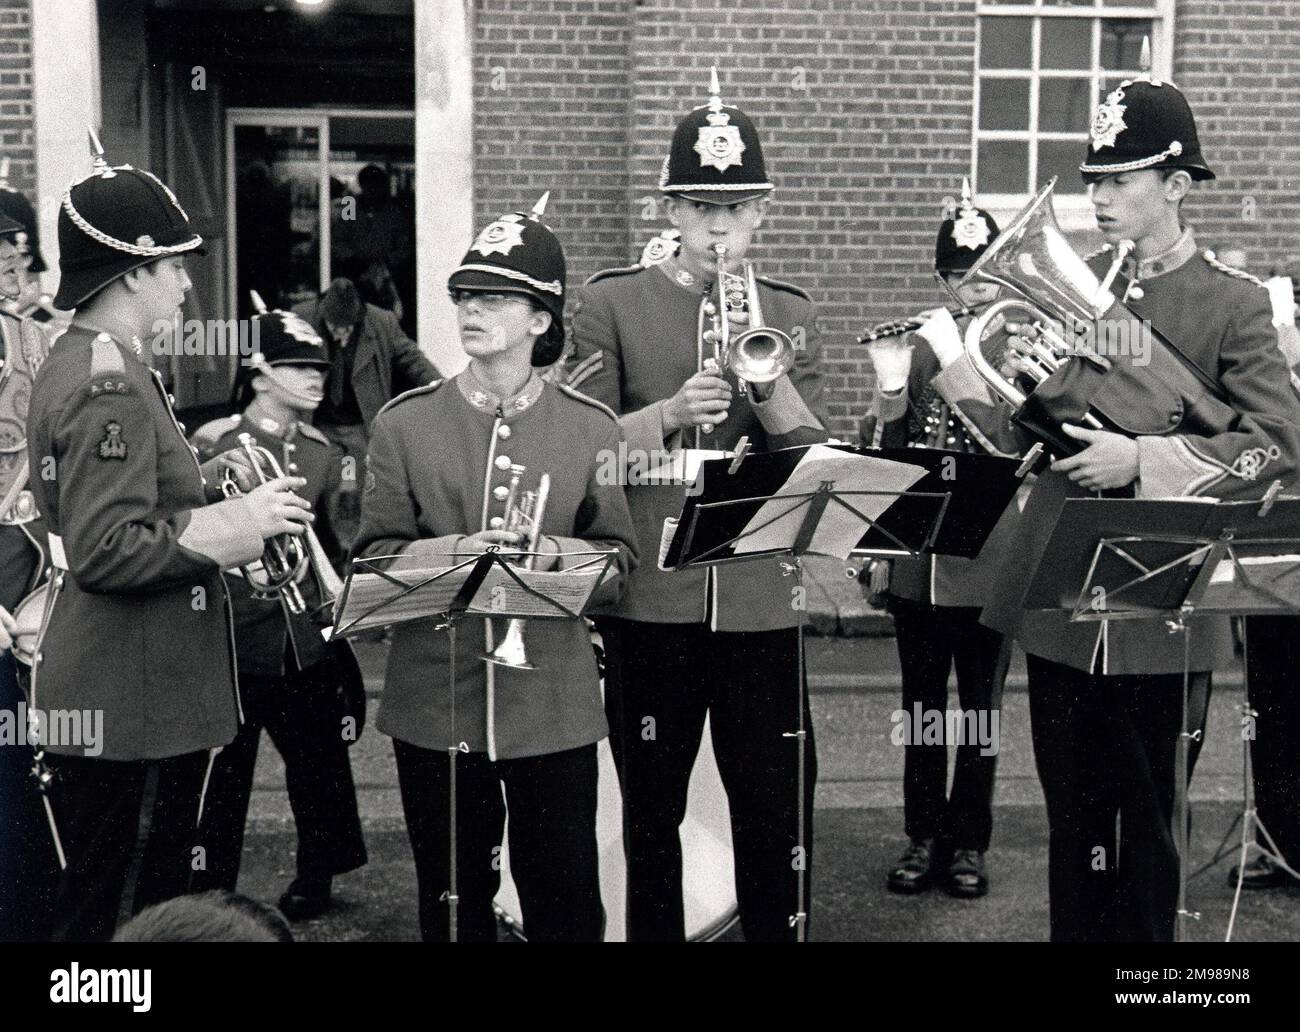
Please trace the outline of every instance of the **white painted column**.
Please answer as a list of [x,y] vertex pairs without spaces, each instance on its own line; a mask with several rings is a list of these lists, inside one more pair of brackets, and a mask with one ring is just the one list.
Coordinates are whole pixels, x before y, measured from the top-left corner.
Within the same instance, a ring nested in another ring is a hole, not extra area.
[[[91,173],[87,128],[101,126],[99,30],[95,0],[32,0],[33,101],[38,215],[42,248],[49,270],[41,276],[43,289],[53,292],[58,282],[58,259],[57,216],[63,195],[70,183]],[[106,143],[107,157],[113,162],[113,154]]]
[[418,310],[417,336],[420,347],[446,376],[454,375],[468,363],[458,338],[455,311],[447,297],[446,282],[473,239],[472,28],[469,0],[419,0],[415,5],[416,183]]

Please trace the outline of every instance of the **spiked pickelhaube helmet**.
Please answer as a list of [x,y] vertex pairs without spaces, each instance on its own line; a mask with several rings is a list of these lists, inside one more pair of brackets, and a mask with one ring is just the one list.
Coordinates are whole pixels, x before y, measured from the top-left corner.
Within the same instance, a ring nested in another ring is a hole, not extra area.
[[695,108],[681,119],[674,132],[669,152],[663,163],[659,184],[661,192],[711,204],[733,204],[764,195],[774,188],[766,169],[761,143],[754,123],[739,107],[722,103],[717,72],[711,71],[710,98],[707,104]]
[[961,200],[955,210],[941,223],[936,240],[934,263],[935,271],[940,274],[966,272],[998,236],[1000,229],[990,213],[975,206],[972,199],[969,179],[963,179]]
[[1173,83],[1159,80],[1150,75],[1150,44],[1144,39],[1141,61],[1143,75],[1136,79],[1125,80],[1108,95],[1095,114],[1085,157],[1079,168],[1085,182],[1093,182],[1105,176],[1148,169],[1183,169],[1195,180],[1215,179],[1215,175],[1202,156],[1194,117],[1188,101]]
[[565,337],[563,318],[565,296],[566,266],[562,245],[551,229],[541,222],[549,196],[547,191],[529,213],[515,212],[500,216],[479,233],[460,264],[449,277],[448,288],[451,292],[470,291],[485,293],[517,293],[533,298],[551,315],[551,326],[534,344],[531,365],[538,368],[552,365],[561,355]]
[[204,254],[202,238],[192,230],[188,217],[170,189],[150,172],[125,165],[110,167],[104,159],[102,147],[92,130],[90,135],[93,164],[92,174],[72,184],[64,195],[58,218],[61,279],[54,303],[57,308],[73,309],[129,271],[164,258],[192,252]]

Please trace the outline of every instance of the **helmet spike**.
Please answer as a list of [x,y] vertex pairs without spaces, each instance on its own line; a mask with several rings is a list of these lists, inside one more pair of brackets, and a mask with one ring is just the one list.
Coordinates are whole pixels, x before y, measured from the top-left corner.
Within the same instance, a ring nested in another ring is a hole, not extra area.
[[961,200],[961,207],[965,209],[973,207],[972,193],[968,175],[963,177]]
[[260,315],[267,314],[268,308],[264,300],[258,291],[254,289],[249,290],[252,305],[256,314]]
[[93,174],[107,178],[113,174],[104,156],[104,150],[99,138],[93,127],[88,127],[89,145],[93,168]]
[[710,73],[710,85],[709,89],[710,95],[708,106],[711,111],[717,112],[721,110],[722,106],[720,84],[716,66],[711,66]]
[[1139,67],[1142,72],[1149,73],[1152,66],[1152,56],[1149,36],[1144,36],[1142,42],[1139,60]]
[[548,190],[540,197],[531,210],[529,216],[530,220],[536,222],[540,220],[545,211],[549,199],[550,191]]

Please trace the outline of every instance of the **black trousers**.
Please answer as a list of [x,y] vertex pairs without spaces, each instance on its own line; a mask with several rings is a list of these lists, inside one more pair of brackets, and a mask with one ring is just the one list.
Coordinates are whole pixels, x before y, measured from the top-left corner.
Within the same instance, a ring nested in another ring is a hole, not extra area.
[[297,878],[320,882],[366,864],[367,858],[346,741],[342,737],[341,710],[333,685],[310,669],[285,676],[240,676],[245,721],[236,738],[216,756],[206,795],[198,843],[204,848],[204,866],[194,872],[193,891],[236,888],[261,731],[265,728],[284,761],[287,793],[297,832]]
[[1300,866],[1300,618],[1288,616],[1247,617],[1248,692],[1252,708],[1258,712],[1251,751],[1253,780],[1258,816],[1291,867]]
[[0,942],[21,942],[44,941],[50,934],[50,919],[59,879],[57,855],[40,795],[31,773],[35,754],[24,738],[26,729],[16,723],[24,695],[20,686],[18,665],[10,653],[0,653],[0,708],[11,722],[15,741],[0,745]]
[[[458,913],[458,938],[463,941],[494,942],[497,934],[492,902],[500,886],[500,852],[508,808],[511,871],[519,893],[524,933],[531,942],[596,942],[603,936],[604,915],[599,890],[599,861],[596,831],[597,755],[594,744],[557,753],[493,762],[483,753],[459,754],[456,762]],[[449,887],[449,761],[446,752],[426,749],[393,739],[400,791],[416,868],[421,932],[425,942],[448,941],[448,906],[444,895]]]
[[679,828],[685,816],[689,781],[708,713],[714,750],[730,808],[737,898],[742,927],[747,941],[789,940],[795,936],[789,921],[799,903],[797,873],[797,745],[789,734],[797,730],[798,706],[802,706],[807,735],[804,826],[805,913],[811,896],[813,799],[817,768],[806,685],[796,700],[797,630],[719,633],[702,624],[656,624],[604,618],[598,622],[606,654],[606,706],[611,727],[611,744],[623,794],[625,849],[628,869],[627,930],[631,941],[681,941],[685,938]]
[[991,837],[996,751],[968,737],[957,746],[951,794],[948,790],[946,744],[924,744],[915,717],[917,710],[946,712],[948,701],[948,677],[955,663],[960,709],[978,714],[974,728],[992,730],[994,718],[1000,721],[1000,708],[1011,648],[1003,635],[979,624],[979,607],[936,606],[896,597],[890,603],[902,673],[902,704],[912,733],[905,745],[904,774],[905,831],[910,839],[935,839],[954,849],[988,850]]
[[54,775],[55,812],[68,864],[61,879],[54,914],[53,938],[58,942],[101,941],[110,939],[116,927],[147,906],[188,893],[198,810],[210,756],[207,750],[155,761],[117,761],[48,754],[47,763]]
[[[1183,675],[1091,675],[1033,655],[1027,656],[1032,736],[1037,767],[1045,796],[1049,829],[1049,888],[1052,941],[1170,941],[1174,935],[1178,889],[1178,856],[1171,828],[1175,779],[1175,753],[1182,720]],[[1204,730],[1210,687],[1210,673],[1194,673],[1188,719],[1190,728]],[[1188,781],[1200,747],[1194,740],[1189,760]]]

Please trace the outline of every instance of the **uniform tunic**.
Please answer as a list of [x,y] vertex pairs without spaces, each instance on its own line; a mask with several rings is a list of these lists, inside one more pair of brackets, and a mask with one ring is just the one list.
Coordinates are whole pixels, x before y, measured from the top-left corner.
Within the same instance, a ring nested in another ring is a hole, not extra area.
[[[26,426],[34,377],[51,348],[40,325],[30,318],[15,316],[0,308],[0,504],[20,477],[27,458]],[[11,611],[33,588],[40,572],[44,540],[44,526],[38,523],[30,483],[16,498],[8,512],[0,512],[0,605]]]
[[[1205,495],[1228,499],[1259,498],[1274,479],[1290,485],[1300,468],[1300,407],[1279,349],[1266,289],[1224,271],[1196,249],[1189,230],[1169,254],[1128,268],[1113,289],[1118,297],[1130,281],[1140,289],[1131,292],[1126,304],[1221,385],[1238,418],[1228,431],[1211,437],[1176,434],[1137,436],[1140,472],[1134,487],[1139,498]],[[1024,560],[1008,570],[985,609],[984,622],[1018,638],[1027,652],[1077,669],[1105,674],[1157,674],[1183,671],[1183,636],[1168,634],[1160,619],[1071,623],[1064,611],[1023,611],[1024,600],[1065,499],[1091,495],[1061,474],[1042,475],[1018,519],[1011,549]],[[1191,670],[1216,670],[1233,660],[1227,617],[1204,617],[1191,620]],[[1090,262],[1095,272],[1104,272],[1109,259],[1098,256]]]
[[[203,476],[157,376],[123,343],[74,323],[40,369],[33,392],[29,422],[29,456],[38,506],[47,519],[56,566],[66,562],[68,574],[51,617],[37,670],[34,704],[43,708],[104,711],[101,759],[159,759],[224,745],[235,736],[239,714],[228,603],[221,570],[258,559],[263,544],[242,498],[207,504]],[[50,752],[80,755],[80,746],[50,745]]]
[[[447,566],[470,556],[455,551],[460,538],[490,528],[492,519],[503,519],[512,463],[527,466],[518,490],[536,490],[542,473],[550,473],[551,485],[541,531],[559,542],[561,552],[612,550],[615,574],[597,589],[596,602],[613,604],[637,558],[636,539],[621,486],[601,473],[609,456],[617,456],[621,435],[612,414],[597,402],[534,376],[519,395],[504,400],[488,393],[468,370],[449,381],[405,393],[380,411],[372,430],[361,527],[353,555],[358,558],[403,554],[405,565]],[[527,654],[537,670],[523,671],[483,663],[478,657],[502,638],[507,620],[470,618],[458,624],[455,727],[451,726],[447,684],[449,642],[429,619],[395,627],[377,726],[389,736],[428,749],[445,749],[454,741],[503,760],[563,751],[596,742],[607,735],[594,654],[585,624],[580,620],[533,620],[524,625]]]
[[[597,274],[579,291],[573,326],[576,359],[570,370],[570,384],[618,412],[626,436],[628,456],[664,456],[670,448],[695,446],[695,431],[664,433],[663,403],[704,365],[699,339],[709,284],[689,276],[678,279],[671,262],[646,268],[636,267]],[[685,486],[628,482],[628,500],[644,560],[631,576],[626,593],[617,605],[603,610],[604,615],[657,623],[709,623],[717,631],[784,629],[798,624],[798,613],[789,605],[789,578],[783,577],[779,560],[769,557],[710,569],[660,570],[655,562],[665,518],[679,516],[685,500]],[[762,403],[735,395],[736,378],[727,372],[734,393],[727,418],[712,434],[699,436],[702,449],[731,449],[745,435],[756,453],[827,440],[822,379],[818,371],[814,305],[808,296],[796,287],[761,278],[758,289],[765,323],[790,334],[796,345],[796,364],[787,377],[777,380],[772,398]]]

